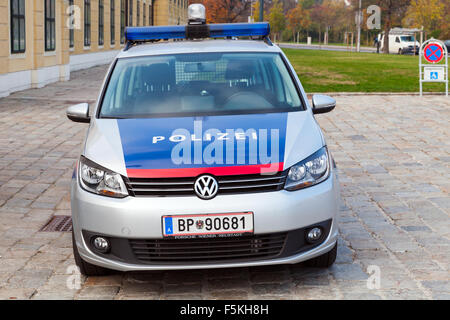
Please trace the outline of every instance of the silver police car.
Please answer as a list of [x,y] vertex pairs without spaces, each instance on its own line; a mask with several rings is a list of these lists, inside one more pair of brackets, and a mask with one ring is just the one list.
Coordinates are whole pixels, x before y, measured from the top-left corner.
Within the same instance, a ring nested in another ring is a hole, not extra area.
[[241,24],[205,24],[201,15],[185,26],[126,28],[127,45],[110,66],[94,110],[90,113],[88,104],[74,105],[67,110],[67,116],[73,121],[90,123],[82,154],[74,170],[71,188],[71,204],[73,223],[73,246],[76,263],[84,275],[103,275],[111,269],[122,271],[191,269],[255,266],[306,262],[315,267],[328,267],[335,262],[337,247],[337,220],[339,204],[339,184],[335,165],[314,115],[331,111],[336,105],[332,98],[319,95],[314,96],[311,105],[293,68],[281,50],[268,39],[270,28],[267,23]]

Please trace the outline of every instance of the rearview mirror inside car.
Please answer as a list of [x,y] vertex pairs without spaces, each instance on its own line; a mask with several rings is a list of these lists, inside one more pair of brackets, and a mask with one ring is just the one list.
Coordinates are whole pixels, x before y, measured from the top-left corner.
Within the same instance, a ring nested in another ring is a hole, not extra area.
[[75,122],[88,123],[90,122],[89,111],[89,104],[87,103],[83,103],[75,105],[69,107],[66,112],[67,117],[71,120]]
[[336,100],[335,99],[325,95],[315,95],[312,97],[313,113],[315,114],[319,114],[326,113],[331,111],[335,108],[336,104]]

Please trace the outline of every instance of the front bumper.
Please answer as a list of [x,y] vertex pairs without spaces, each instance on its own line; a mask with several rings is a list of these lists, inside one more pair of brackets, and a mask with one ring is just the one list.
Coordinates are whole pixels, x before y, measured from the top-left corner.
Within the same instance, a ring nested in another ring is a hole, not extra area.
[[[130,197],[119,199],[104,197],[87,192],[79,187],[76,177],[72,180],[71,202],[73,225],[76,245],[81,257],[87,262],[107,268],[122,271],[192,269],[256,266],[279,264],[291,264],[305,261],[328,252],[335,246],[337,239],[337,220],[339,204],[339,187],[335,170],[332,170],[329,179],[315,186],[294,192],[283,191],[247,194],[220,195],[211,200],[202,200],[196,197]],[[163,215],[220,213],[225,212],[243,212],[250,211],[254,213],[254,225],[255,235],[262,235],[293,231],[331,220],[329,231],[321,243],[305,251],[298,251],[289,256],[281,255],[267,259],[241,259],[237,261],[202,263],[193,262],[185,263],[140,263],[135,259],[111,259],[91,250],[86,234],[104,235],[116,239],[162,239],[161,219]]]
[[419,54],[420,49],[417,45],[415,49],[413,46],[411,46],[409,47],[403,48],[402,50],[402,54],[407,55],[409,54],[414,55],[414,54],[417,55]]

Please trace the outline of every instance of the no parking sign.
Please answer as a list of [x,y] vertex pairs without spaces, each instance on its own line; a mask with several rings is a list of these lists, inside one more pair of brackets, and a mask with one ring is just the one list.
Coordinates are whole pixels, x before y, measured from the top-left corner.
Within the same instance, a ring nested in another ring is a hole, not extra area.
[[436,43],[428,43],[423,50],[423,55],[426,61],[427,61],[434,64],[439,63],[444,57],[444,50],[440,44]]
[[[421,47],[419,57],[420,81],[420,95],[423,96],[423,82],[442,82],[446,84],[446,96],[448,96],[448,54],[446,46],[440,41],[433,38],[424,42]],[[444,63],[441,63],[444,58],[445,59]],[[427,61],[425,64],[423,60]]]

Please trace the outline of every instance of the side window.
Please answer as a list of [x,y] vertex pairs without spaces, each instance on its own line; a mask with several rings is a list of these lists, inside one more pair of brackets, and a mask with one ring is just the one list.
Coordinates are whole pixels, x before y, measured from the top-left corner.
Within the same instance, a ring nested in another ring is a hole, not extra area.
[[11,12],[11,53],[25,53],[25,45],[26,41],[25,36],[25,0],[11,0],[10,6]]
[[121,0],[120,3],[121,7],[120,8],[120,43],[123,44],[124,44],[125,40],[125,34],[124,36],[125,26],[125,21],[126,17],[125,8],[125,1],[127,0]]
[[85,0],[84,3],[84,46],[88,47],[91,43],[91,5],[90,0]]
[[104,44],[104,5],[103,0],[99,0],[99,5],[98,10],[99,8],[98,15],[98,42],[99,46],[105,45]]
[[399,37],[396,37],[396,43],[400,43],[400,41]]
[[56,36],[55,35],[55,0],[46,0],[45,3],[45,51],[54,51],[55,49]]
[[111,0],[110,3],[110,44],[113,45],[115,44],[115,0]]
[[[74,25],[71,25],[70,29],[69,30],[69,46],[70,48],[74,48]],[[71,19],[75,19],[74,14],[75,16],[74,0],[69,0],[70,13],[70,17]],[[74,24],[74,22],[75,21],[71,20],[72,22],[70,23]]]

